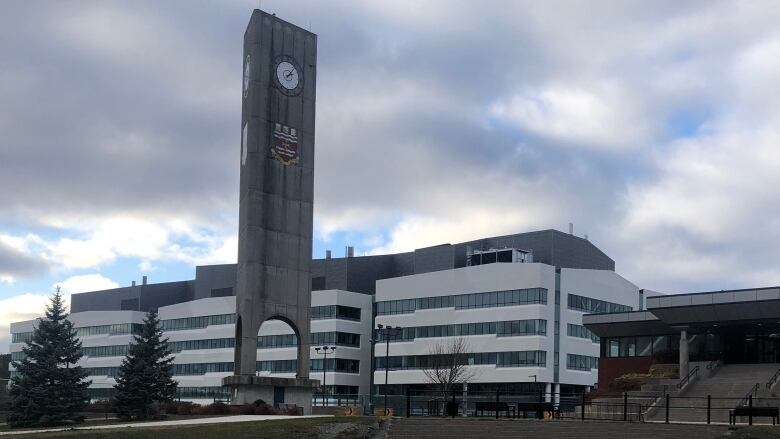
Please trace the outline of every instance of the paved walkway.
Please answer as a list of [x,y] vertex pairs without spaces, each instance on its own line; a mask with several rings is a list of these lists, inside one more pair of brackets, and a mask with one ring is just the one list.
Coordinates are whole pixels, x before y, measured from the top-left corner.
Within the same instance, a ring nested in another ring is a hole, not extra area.
[[0,436],[39,433],[62,431],[77,430],[118,429],[125,428],[138,428],[159,427],[189,425],[199,425],[225,423],[282,420],[286,420],[306,418],[333,417],[329,415],[289,416],[279,415],[237,415],[234,416],[198,418],[181,420],[163,421],[143,422],[89,426],[70,427],[33,430],[18,430],[14,431],[0,432]]

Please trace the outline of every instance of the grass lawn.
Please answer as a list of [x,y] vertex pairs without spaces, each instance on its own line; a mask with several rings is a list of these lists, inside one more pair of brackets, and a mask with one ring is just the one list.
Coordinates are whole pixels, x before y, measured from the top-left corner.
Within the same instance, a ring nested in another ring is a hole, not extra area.
[[749,427],[742,427],[728,432],[724,437],[730,439],[780,439],[780,427],[772,426],[753,426]]
[[[226,438],[231,439],[270,439],[280,438],[317,439],[323,430],[332,428],[336,430],[340,426],[334,424],[352,424],[358,426],[368,426],[373,424],[373,418],[358,417],[342,418],[300,418],[296,419],[230,423],[186,426],[111,429],[91,430],[75,430],[58,432],[15,435],[13,437],[49,439],[48,438],[111,439],[154,439],[158,438],[173,439],[187,438],[206,439]],[[336,439],[355,439],[362,438],[365,428],[359,428],[352,431],[345,431],[333,436],[326,436]]]

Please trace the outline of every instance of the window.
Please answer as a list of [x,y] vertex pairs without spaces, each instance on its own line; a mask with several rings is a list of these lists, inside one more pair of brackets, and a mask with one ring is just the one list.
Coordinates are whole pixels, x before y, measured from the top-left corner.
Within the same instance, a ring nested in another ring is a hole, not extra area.
[[[337,305],[329,305],[325,306],[316,306],[311,309],[311,320],[328,319],[338,319],[345,320],[360,321],[361,317],[361,309],[353,307]],[[379,304],[377,304],[377,309],[379,309]]]
[[256,366],[256,370],[260,372],[283,373],[293,373],[297,372],[297,360],[271,360],[269,361],[257,361]]
[[102,335],[106,334],[111,335],[121,335],[136,334],[140,333],[142,326],[141,324],[129,323],[123,323],[121,324],[103,325],[97,326],[81,327],[75,328],[77,336],[82,337],[97,335]]
[[21,333],[13,333],[12,336],[12,343],[25,343],[31,341],[33,332],[23,332]]
[[223,338],[221,339],[186,340],[182,341],[168,342],[169,349],[172,353],[176,353],[187,350],[195,350],[216,349],[231,348],[235,347],[235,338]]
[[572,354],[567,354],[567,369],[574,370],[589,371],[593,369],[598,369],[598,358],[588,356]]
[[310,370],[323,372],[323,364],[325,367],[325,371],[327,372],[350,373],[355,374],[359,373],[359,360],[346,359],[340,358],[328,358],[326,363],[324,363],[324,359],[320,358],[321,359],[310,359]]
[[502,352],[497,354],[497,367],[546,367],[546,351],[520,351],[518,352]]
[[547,290],[543,288],[534,288],[530,289],[499,291],[448,296],[425,297],[416,299],[406,299],[378,302],[376,304],[377,315],[402,314],[415,312],[416,310],[450,308],[460,309],[533,304],[547,304]]
[[278,335],[258,336],[257,341],[257,348],[261,349],[274,348],[294,347],[298,345],[297,335],[293,334],[281,334],[283,335]]
[[222,314],[220,315],[201,316],[184,318],[164,320],[161,321],[161,326],[164,331],[171,331],[193,329],[201,329],[209,326],[216,325],[234,324],[236,320],[235,314]]
[[571,337],[590,339],[594,343],[599,343],[599,337],[594,334],[588,329],[584,326],[572,324],[567,324],[567,335]]
[[[497,367],[545,367],[546,363],[546,351],[517,351],[515,352],[483,352],[469,353],[464,356],[465,365],[493,365]],[[388,368],[400,370],[405,369],[423,369],[431,366],[436,357],[429,355],[412,355],[408,356],[376,357],[376,370],[384,370],[387,364]]]
[[324,345],[333,345],[351,347],[360,347],[360,335],[351,333],[341,332],[321,332],[319,333],[311,333],[311,343],[314,347]]
[[634,308],[628,306],[609,302],[573,294],[568,294],[567,296],[568,308],[577,311],[592,313],[602,313],[625,312],[631,311]]
[[172,366],[173,375],[203,375],[209,373],[213,373],[234,372],[234,362],[219,362],[217,363],[197,363],[175,364]]
[[93,357],[101,357],[124,356],[128,353],[128,345],[113,345],[111,346],[106,346],[84,347],[81,348],[81,351],[84,356]]

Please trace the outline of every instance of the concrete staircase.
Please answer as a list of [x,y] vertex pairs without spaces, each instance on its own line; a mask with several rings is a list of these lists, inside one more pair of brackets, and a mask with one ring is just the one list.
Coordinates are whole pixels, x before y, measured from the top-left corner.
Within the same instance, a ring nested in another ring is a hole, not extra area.
[[[761,397],[770,395],[764,386],[779,368],[780,364],[745,364],[743,365],[723,365],[716,369],[712,376],[707,377],[706,370],[678,396],[671,399],[669,413],[670,421],[685,422],[707,422],[707,396],[711,395],[711,422],[728,422],[729,410],[735,408],[757,383],[759,388],[754,397],[754,406],[769,405],[779,405]],[[658,408],[645,420],[654,421],[665,421],[665,401],[661,400]]]

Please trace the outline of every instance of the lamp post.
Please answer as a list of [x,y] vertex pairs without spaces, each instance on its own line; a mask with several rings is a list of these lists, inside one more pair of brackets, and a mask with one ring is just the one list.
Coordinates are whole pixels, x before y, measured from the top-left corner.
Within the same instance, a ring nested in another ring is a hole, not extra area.
[[[314,348],[317,354],[324,355],[323,364],[323,380],[322,385],[323,393],[325,393],[325,388],[327,365],[327,354],[335,354],[336,346],[323,346],[321,347],[316,347]],[[335,371],[335,364],[334,369]]]
[[[399,327],[385,326],[381,324],[377,324],[378,334],[385,339],[386,344],[385,367],[385,377],[384,400],[384,408],[386,414],[387,408],[387,400],[389,377],[389,346],[390,336],[395,334],[403,328]],[[380,339],[376,341],[381,341],[381,337]]]

